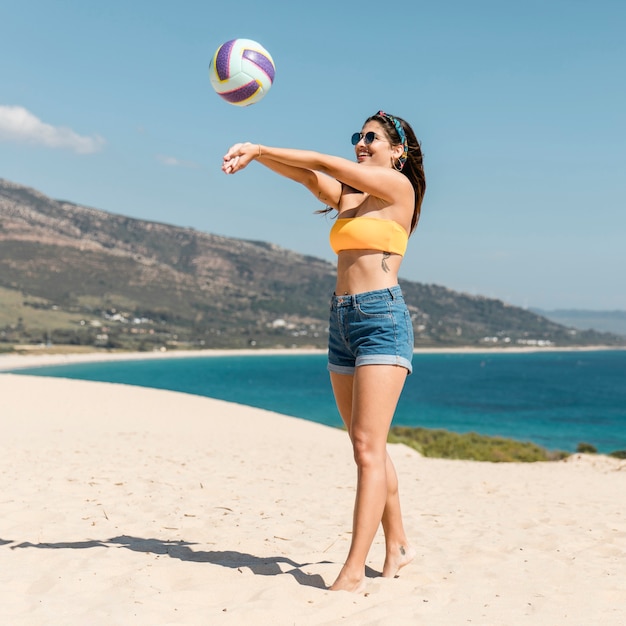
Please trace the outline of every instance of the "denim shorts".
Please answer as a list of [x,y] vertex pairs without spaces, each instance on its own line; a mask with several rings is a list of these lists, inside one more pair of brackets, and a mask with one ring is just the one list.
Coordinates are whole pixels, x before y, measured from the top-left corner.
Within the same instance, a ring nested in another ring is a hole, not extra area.
[[411,373],[414,342],[413,330],[410,316],[399,285],[390,288],[362,293],[354,295],[332,296],[330,310],[328,362],[328,370],[340,374],[353,374],[358,365],[396,365],[404,367]]

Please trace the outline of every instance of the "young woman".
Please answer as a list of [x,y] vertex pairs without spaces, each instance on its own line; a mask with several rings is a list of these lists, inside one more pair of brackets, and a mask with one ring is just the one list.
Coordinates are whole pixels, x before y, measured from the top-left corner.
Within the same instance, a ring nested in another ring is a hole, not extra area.
[[224,157],[222,170],[233,175],[255,160],[277,173],[305,185],[330,210],[337,210],[338,218],[331,229],[330,242],[338,256],[336,288],[331,303],[328,369],[337,406],[349,434],[358,471],[351,546],[345,563],[331,589],[336,590],[360,591],[364,587],[366,558],[380,523],[385,534],[386,554],[382,575],[391,578],[414,557],[415,551],[408,542],[402,520],[396,471],[386,449],[388,432],[405,381],[412,368],[413,336],[411,320],[398,283],[398,272],[410,235],[418,221],[425,185],[421,148],[411,127],[402,119],[380,111],[365,121],[361,131],[352,136],[357,162],[316,152],[240,143],[232,146]]

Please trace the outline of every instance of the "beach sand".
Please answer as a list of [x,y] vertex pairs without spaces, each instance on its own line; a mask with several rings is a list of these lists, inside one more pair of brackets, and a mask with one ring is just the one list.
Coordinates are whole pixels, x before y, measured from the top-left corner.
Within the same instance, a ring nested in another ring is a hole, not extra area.
[[381,532],[370,552],[367,587],[361,595],[328,591],[343,562],[349,545],[355,474],[347,434],[337,429],[235,404],[173,392],[102,383],[4,374],[0,376],[0,625],[64,625],[354,625],[620,625],[626,624],[626,462],[599,455],[577,455],[556,463],[500,464],[428,459],[401,445],[389,446],[399,475],[407,533],[417,549],[417,558],[393,580],[379,578],[385,551]]

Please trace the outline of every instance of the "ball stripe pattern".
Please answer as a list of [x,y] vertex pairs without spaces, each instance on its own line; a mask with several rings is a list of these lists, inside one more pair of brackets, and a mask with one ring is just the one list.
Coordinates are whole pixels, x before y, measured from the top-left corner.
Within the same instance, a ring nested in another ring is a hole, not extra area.
[[223,44],[218,50],[215,56],[215,71],[220,81],[227,81],[230,75],[230,56],[236,40],[232,40]]
[[275,67],[271,55],[259,43],[246,39],[234,39],[223,44],[216,52],[213,58],[210,69],[210,76],[213,87],[220,96],[229,103],[240,106],[245,106],[258,101],[266,94],[273,82],[275,75]]
[[256,65],[268,76],[270,83],[273,83],[275,75],[275,69],[272,60],[258,50],[252,49],[245,49],[243,53],[243,58],[248,60]]

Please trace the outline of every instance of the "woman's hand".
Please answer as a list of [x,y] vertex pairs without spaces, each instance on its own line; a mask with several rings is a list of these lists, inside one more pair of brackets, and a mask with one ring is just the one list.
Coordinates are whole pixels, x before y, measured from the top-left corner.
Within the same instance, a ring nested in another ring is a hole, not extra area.
[[260,146],[246,142],[236,144],[231,147],[223,158],[222,171],[227,174],[233,174],[243,169],[260,154]]

